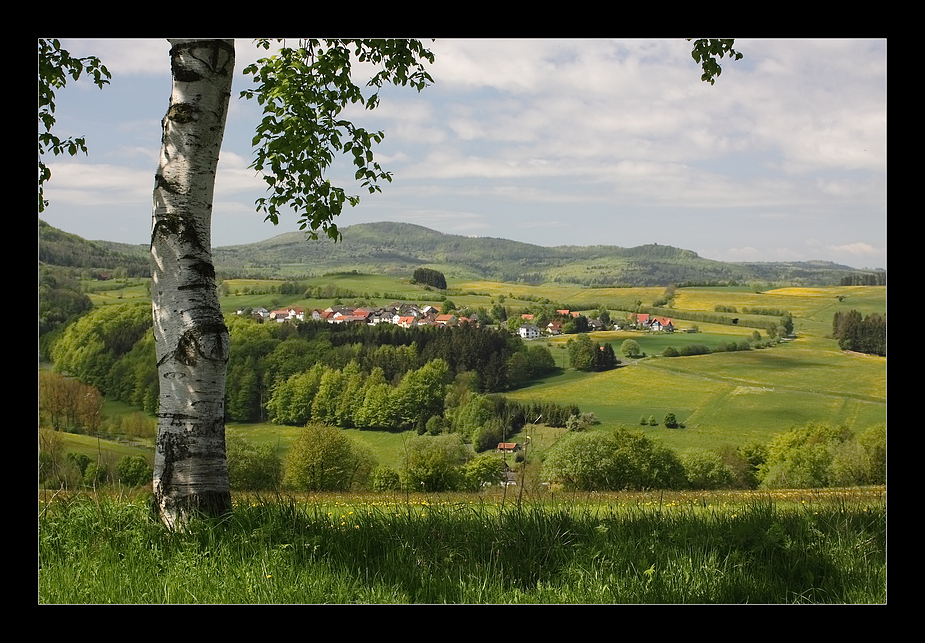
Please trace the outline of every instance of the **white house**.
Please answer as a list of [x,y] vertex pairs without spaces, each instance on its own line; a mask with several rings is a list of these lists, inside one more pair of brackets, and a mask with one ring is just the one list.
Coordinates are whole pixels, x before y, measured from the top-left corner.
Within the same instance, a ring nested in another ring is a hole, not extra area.
[[533,325],[524,325],[519,328],[519,334],[521,338],[528,339],[534,339],[540,337],[541,334],[539,329]]

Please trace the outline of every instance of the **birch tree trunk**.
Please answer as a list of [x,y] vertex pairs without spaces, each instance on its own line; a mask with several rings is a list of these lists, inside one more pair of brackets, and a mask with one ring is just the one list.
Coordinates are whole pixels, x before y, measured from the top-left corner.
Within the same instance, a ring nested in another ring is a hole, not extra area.
[[169,108],[162,122],[163,132],[160,160],[155,180],[151,244],[153,267],[152,303],[160,390],[153,486],[155,510],[168,527],[179,527],[195,512],[214,516],[230,510],[231,504],[225,449],[224,399],[229,337],[219,304],[211,248],[211,218],[215,176],[230,97],[235,58],[232,40],[170,40],[173,83]]

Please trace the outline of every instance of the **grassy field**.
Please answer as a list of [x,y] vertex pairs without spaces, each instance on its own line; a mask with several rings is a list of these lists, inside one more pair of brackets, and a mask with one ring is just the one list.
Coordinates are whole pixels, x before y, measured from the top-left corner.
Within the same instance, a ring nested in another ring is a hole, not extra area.
[[39,506],[39,602],[45,604],[324,604],[886,604],[886,514],[883,488],[777,494],[610,494],[602,497],[558,496],[520,502],[497,495],[330,496],[237,497],[233,514],[222,520],[194,522],[181,532],[169,532],[150,518],[146,497],[59,496]]
[[[624,360],[624,365],[613,371],[595,374],[569,371],[511,393],[514,399],[546,401],[567,400],[597,415],[602,427],[639,424],[641,418],[653,416],[660,422],[669,411],[685,424],[685,429],[644,426],[638,427],[679,450],[767,440],[774,434],[811,421],[827,421],[860,429],[886,420],[886,358],[842,352],[830,337],[832,316],[837,309],[885,313],[885,288],[845,287],[841,288],[789,288],[757,293],[725,289],[681,289],[675,301],[676,309],[710,311],[717,305],[788,310],[794,317],[796,339],[766,349],[674,358],[659,357],[665,348],[700,342],[712,348],[724,341],[746,339],[753,332],[746,327],[699,323],[700,333],[653,334],[634,332],[607,332],[591,334],[597,342],[610,342],[617,354],[624,339],[634,339],[649,357],[638,361]],[[547,342],[558,364],[565,365],[564,336]]]

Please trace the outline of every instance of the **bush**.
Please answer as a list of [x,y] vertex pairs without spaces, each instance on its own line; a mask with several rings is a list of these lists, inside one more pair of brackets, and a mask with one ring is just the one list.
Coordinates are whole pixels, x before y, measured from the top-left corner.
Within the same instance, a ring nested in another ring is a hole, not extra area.
[[111,477],[109,469],[105,462],[91,462],[87,467],[84,473],[83,482],[87,487],[95,487],[105,484]]
[[394,491],[401,489],[401,482],[399,474],[393,468],[382,465],[374,468],[370,475],[368,483],[369,488],[374,491]]
[[758,442],[754,442],[734,447],[726,445],[719,450],[724,463],[730,468],[735,478],[734,486],[738,488],[751,489],[757,489],[760,483],[759,474],[759,467],[767,460],[767,446]]
[[479,491],[483,486],[499,484],[504,480],[504,461],[496,452],[482,454],[468,461],[463,467],[464,481],[465,488],[470,491]]
[[693,489],[716,489],[730,487],[735,481],[735,476],[731,467],[725,464],[720,454],[704,449],[694,449],[684,454],[681,459],[689,487]]
[[839,482],[833,475],[831,467],[835,453],[852,437],[847,428],[824,423],[810,423],[805,426],[792,429],[786,433],[775,436],[768,445],[768,454],[766,462],[758,469],[762,488],[809,488],[826,487]]
[[435,436],[423,435],[408,439],[404,454],[401,475],[403,484],[407,489],[431,492],[452,491],[459,490],[464,484],[462,467],[469,459],[469,452],[460,435],[456,433],[448,433]]
[[561,483],[567,490],[617,490],[670,489],[681,488],[686,482],[683,466],[675,453],[657,441],[646,437],[643,433],[626,429],[618,429],[611,432],[571,432],[564,435],[548,452],[543,464],[544,473],[549,481]]
[[142,486],[152,481],[153,473],[152,467],[148,463],[145,457],[140,455],[133,456],[125,456],[118,461],[116,469],[119,481],[126,486]]
[[369,451],[338,428],[321,424],[309,424],[302,431],[297,441],[290,449],[285,460],[283,484],[290,488],[315,491],[345,491],[355,486],[364,486],[374,463]]
[[710,348],[703,344],[695,343],[682,347],[678,352],[678,356],[690,356],[710,354],[711,352]]
[[229,436],[226,442],[226,449],[230,487],[236,490],[259,491],[280,489],[282,481],[282,461],[275,453],[271,445],[255,445],[240,437]]

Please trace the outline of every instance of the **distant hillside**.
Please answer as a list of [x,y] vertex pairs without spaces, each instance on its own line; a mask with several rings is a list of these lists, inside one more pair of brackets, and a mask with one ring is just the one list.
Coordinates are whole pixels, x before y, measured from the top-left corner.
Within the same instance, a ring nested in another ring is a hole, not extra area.
[[39,219],[39,264],[79,269],[111,271],[117,268],[124,268],[126,276],[149,276],[151,272],[147,246],[135,246],[102,241],[89,241],[75,235],[58,229]]
[[[349,226],[342,229],[343,240],[337,243],[328,239],[308,240],[302,232],[286,233],[256,243],[214,248],[215,268],[224,276],[274,276],[282,266],[303,266],[306,273],[318,274],[346,270],[380,274],[410,275],[417,267],[426,266],[441,270],[447,277],[538,284],[546,282],[572,283],[592,287],[651,286],[764,282],[799,285],[839,285],[845,278],[885,283],[885,272],[863,271],[829,262],[726,263],[703,258],[693,251],[655,244],[626,248],[614,246],[561,246],[552,248],[497,238],[448,235],[414,224],[385,222]],[[40,263],[86,268],[110,268],[124,265],[130,274],[149,274],[148,247],[100,241],[87,241],[40,222]]]
[[507,282],[541,283],[548,282],[574,283],[592,287],[635,286],[665,286],[671,284],[726,284],[758,281],[807,285],[838,285],[843,278],[865,273],[851,267],[825,262],[728,263],[703,258],[693,251],[655,244],[626,248],[614,246],[571,246],[547,247],[496,238],[449,235],[413,224],[384,222],[355,225],[342,229],[343,239],[337,243],[328,240],[310,241],[301,233],[286,233],[258,243],[215,248],[215,261],[218,269],[239,273],[248,269],[271,269],[284,265],[301,264],[314,273],[349,269],[380,274],[411,274],[415,268],[424,265],[442,270],[449,277],[486,279]]

